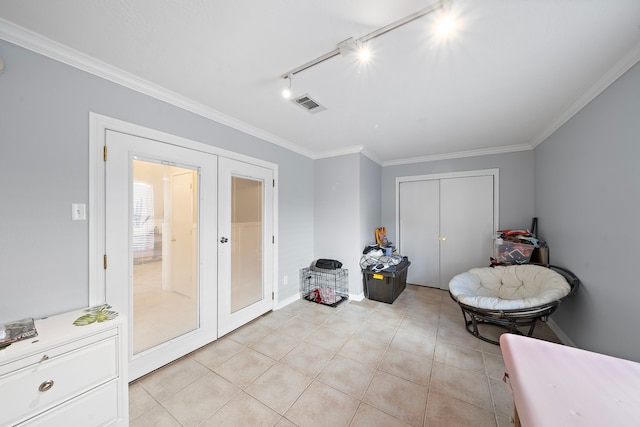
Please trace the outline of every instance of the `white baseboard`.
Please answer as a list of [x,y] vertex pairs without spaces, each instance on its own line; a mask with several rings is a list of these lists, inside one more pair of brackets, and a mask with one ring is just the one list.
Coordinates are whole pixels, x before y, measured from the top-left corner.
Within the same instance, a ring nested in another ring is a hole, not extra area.
[[349,299],[355,301],[362,301],[364,298],[364,293],[359,293],[361,294],[349,294]]
[[282,308],[300,299],[300,295],[301,294],[297,293],[282,301],[278,301],[275,305],[274,307],[274,311]]
[[549,318],[546,323],[552,331],[553,331],[563,344],[569,346],[577,348],[578,347],[551,318]]

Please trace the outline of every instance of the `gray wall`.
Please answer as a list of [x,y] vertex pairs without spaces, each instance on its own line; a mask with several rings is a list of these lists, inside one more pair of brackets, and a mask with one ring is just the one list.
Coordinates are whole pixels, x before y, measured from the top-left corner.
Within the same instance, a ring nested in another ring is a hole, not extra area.
[[[89,111],[94,112],[279,164],[279,299],[283,300],[298,292],[298,269],[313,259],[313,160],[233,129],[0,40],[0,53],[5,63],[5,71],[0,76],[0,284],[0,322],[26,317],[40,317],[86,306],[88,302],[88,221],[70,221],[70,203],[88,203]],[[283,275],[289,275],[289,285],[282,286]]]
[[364,246],[375,240],[374,229],[380,225],[381,175],[381,167],[362,154],[350,154],[317,160],[315,166],[315,204],[314,251],[317,258],[332,258],[343,262],[343,268],[349,269],[349,293],[354,297],[362,294],[362,279],[359,262]]
[[640,65],[636,64],[535,150],[535,211],[539,219],[540,235],[549,242],[551,263],[569,268],[582,280],[582,286],[577,294],[562,304],[553,318],[560,327],[579,347],[640,362],[640,341],[638,337],[636,313],[640,299],[640,281],[637,270],[638,259],[638,221],[640,217],[640,109]]
[[375,243],[375,229],[381,226],[381,185],[382,167],[365,156],[360,154],[360,175],[359,179],[360,212],[360,228],[359,251],[360,255],[366,244]]
[[349,269],[349,292],[358,295],[361,291],[361,283],[359,283],[359,259],[357,246],[359,241],[360,231],[359,226],[360,222],[359,213],[360,209],[359,192],[360,154],[349,154],[341,156],[316,160],[315,167],[315,181],[314,200],[315,204],[314,229],[314,251],[316,258],[323,258],[336,259],[343,263],[343,268]]
[[498,228],[506,229],[521,228],[529,228],[534,210],[534,154],[531,150],[519,152],[426,162],[393,166],[387,166],[382,169],[382,223],[387,229],[387,233],[390,240],[397,243],[396,228],[396,206],[395,181],[396,177],[444,173],[499,168],[499,200],[500,204]]

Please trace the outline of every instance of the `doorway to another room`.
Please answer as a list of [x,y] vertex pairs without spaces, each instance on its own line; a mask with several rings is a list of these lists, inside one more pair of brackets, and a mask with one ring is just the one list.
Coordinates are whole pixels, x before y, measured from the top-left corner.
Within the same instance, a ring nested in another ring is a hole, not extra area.
[[90,305],[108,303],[128,318],[128,339],[129,381],[134,380],[211,342],[273,309],[276,295],[277,211],[277,165],[178,137],[92,113],[90,123],[91,135],[90,200],[93,208],[90,212]]

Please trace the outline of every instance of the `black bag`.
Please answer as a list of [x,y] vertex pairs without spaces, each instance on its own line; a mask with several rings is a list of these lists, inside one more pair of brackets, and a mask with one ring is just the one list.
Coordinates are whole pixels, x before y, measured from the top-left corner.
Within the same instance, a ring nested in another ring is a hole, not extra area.
[[342,267],[342,263],[336,260],[328,259],[318,259],[316,262],[315,266],[316,268],[332,270],[339,269]]

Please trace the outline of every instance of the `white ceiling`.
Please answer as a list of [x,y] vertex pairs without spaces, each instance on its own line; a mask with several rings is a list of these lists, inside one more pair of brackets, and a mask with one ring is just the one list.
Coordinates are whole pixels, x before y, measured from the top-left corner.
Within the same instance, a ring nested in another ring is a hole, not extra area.
[[338,56],[294,76],[293,96],[307,93],[328,109],[312,115],[281,97],[280,92],[287,83],[281,75],[336,48],[338,43],[350,37],[357,38],[437,2],[433,0],[87,0],[0,0],[0,27],[15,24],[158,86],[213,116],[229,118],[221,121],[313,157],[361,150],[383,164],[403,163],[404,159],[426,159],[527,149],[537,145],[620,75],[640,59],[640,0],[452,0],[451,10],[462,24],[454,39],[439,41],[430,33],[439,10],[370,41],[374,59],[364,67],[352,55]]

